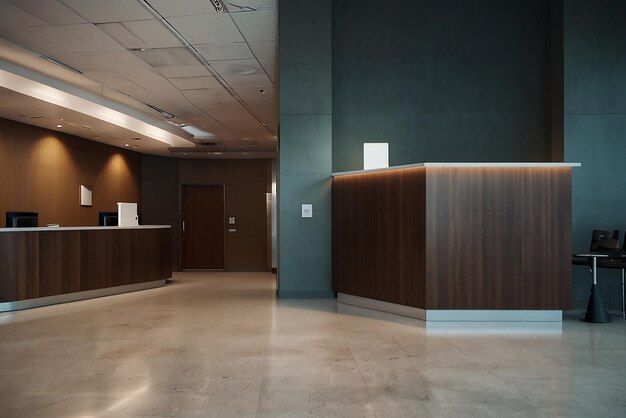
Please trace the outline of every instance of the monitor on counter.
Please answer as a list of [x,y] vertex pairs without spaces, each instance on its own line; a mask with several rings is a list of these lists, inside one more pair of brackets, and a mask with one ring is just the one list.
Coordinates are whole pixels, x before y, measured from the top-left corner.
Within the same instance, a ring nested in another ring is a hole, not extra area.
[[116,212],[99,212],[99,226],[118,226],[118,213]]
[[38,227],[38,212],[6,212],[6,228],[19,228]]

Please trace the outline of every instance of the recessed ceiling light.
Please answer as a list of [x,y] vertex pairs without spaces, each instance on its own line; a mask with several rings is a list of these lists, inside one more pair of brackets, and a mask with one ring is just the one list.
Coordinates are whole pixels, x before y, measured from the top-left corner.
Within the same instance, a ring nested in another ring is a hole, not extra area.
[[56,126],[57,128],[61,128],[64,127],[60,124],[57,124]]
[[127,143],[125,143],[124,145],[125,147],[129,147],[131,146]]

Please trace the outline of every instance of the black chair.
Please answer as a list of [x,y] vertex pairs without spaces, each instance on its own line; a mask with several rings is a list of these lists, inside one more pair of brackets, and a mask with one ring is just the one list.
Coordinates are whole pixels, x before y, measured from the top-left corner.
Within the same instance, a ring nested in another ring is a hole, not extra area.
[[626,234],[624,240],[621,250],[617,255],[620,257],[605,259],[599,259],[597,263],[597,268],[613,269],[617,269],[621,270],[622,296],[622,318],[626,318],[626,311],[625,288],[626,259],[620,256],[626,254]]
[[[619,237],[620,231],[616,230],[610,231],[593,229],[589,251],[591,252],[613,250],[619,250]],[[572,265],[585,265],[589,267],[591,273],[591,259],[588,257],[582,257],[572,256]]]

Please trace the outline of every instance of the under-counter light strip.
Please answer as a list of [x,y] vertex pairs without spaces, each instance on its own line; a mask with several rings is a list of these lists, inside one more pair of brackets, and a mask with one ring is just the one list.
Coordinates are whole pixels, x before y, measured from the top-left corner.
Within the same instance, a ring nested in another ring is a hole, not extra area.
[[419,167],[504,167],[521,167],[536,167],[540,168],[557,167],[580,167],[582,163],[563,163],[541,162],[495,162],[491,163],[471,162],[427,162],[425,163],[419,163],[404,165],[394,166],[386,168],[382,168],[365,170],[358,170],[332,173],[333,177],[368,173],[404,169]]
[[0,69],[0,86],[18,93],[40,100],[113,124],[122,128],[127,129],[171,146],[182,146],[191,144],[188,140],[137,118],[97,103],[31,79]]

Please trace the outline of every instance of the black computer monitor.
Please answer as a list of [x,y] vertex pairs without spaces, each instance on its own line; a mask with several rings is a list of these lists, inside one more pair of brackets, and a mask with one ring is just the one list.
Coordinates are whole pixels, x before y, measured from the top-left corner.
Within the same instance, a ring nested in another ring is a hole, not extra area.
[[118,226],[118,213],[116,212],[99,212],[99,226]]
[[11,211],[6,213],[6,228],[17,228],[34,227],[38,227],[38,212],[17,212]]

